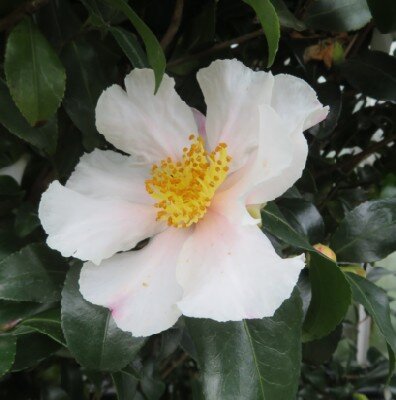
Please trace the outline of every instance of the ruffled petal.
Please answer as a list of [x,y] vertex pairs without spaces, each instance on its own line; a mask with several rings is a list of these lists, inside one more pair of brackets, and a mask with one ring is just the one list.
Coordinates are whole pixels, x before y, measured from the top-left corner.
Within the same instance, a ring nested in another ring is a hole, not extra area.
[[257,106],[261,104],[269,104],[271,100],[273,83],[274,79],[272,75],[263,71],[254,71],[240,63],[242,62],[235,60],[216,60],[208,67],[200,70],[197,75],[198,82],[203,92],[207,106],[206,132],[210,149],[214,148],[219,142],[225,142],[228,146],[229,153],[233,158],[230,169],[235,170],[243,166],[251,152],[257,146],[258,136],[257,128],[258,122]]
[[189,145],[188,135],[197,133],[197,129],[191,109],[184,103],[174,89],[174,80],[165,75],[156,94],[154,96],[154,75],[152,69],[134,69],[125,79],[126,93],[119,85],[114,85],[105,90],[99,98],[96,109],[96,125],[99,132],[104,135],[107,140],[119,149],[134,156],[142,162],[153,163],[168,157],[180,158],[183,147]]
[[295,131],[297,126],[302,126],[303,131],[315,125],[325,119],[329,111],[329,106],[324,107],[317,98],[316,92],[303,80],[294,76],[286,74],[280,74],[275,76],[275,80],[272,95],[271,105],[289,127],[289,131]]
[[135,336],[147,336],[158,333],[171,327],[177,320],[181,314],[176,304],[182,297],[182,290],[176,280],[176,260],[183,242],[188,234],[187,230],[176,229],[170,228],[152,239],[147,246],[141,250],[118,254],[97,266],[91,263],[86,263],[81,271],[80,280],[80,290],[84,298],[92,303],[111,308],[113,318],[120,329],[131,332]]
[[150,205],[139,204],[117,199],[99,199],[86,196],[63,186],[58,181],[54,181],[42,196],[39,208],[39,217],[44,229],[48,235],[47,243],[50,247],[59,251],[66,257],[73,256],[82,260],[89,260],[97,264],[119,251],[125,251],[131,249],[140,241],[165,229],[165,225],[156,221],[156,209]]
[[146,166],[136,165],[130,156],[126,156],[109,150],[105,151],[96,149],[93,152],[84,154],[66,184],[67,188],[85,195],[96,198],[106,198],[121,199],[144,204],[152,204],[153,200],[148,194],[145,188],[145,180],[150,177],[150,169]]
[[304,266],[304,256],[285,259],[280,258],[275,252],[268,238],[261,232],[257,226],[244,226],[230,224],[226,218],[210,211],[201,222],[197,224],[194,231],[184,244],[179,258],[177,270],[177,279],[184,291],[183,299],[177,303],[184,315],[202,318],[211,318],[218,321],[223,321],[259,318],[272,316],[276,310],[290,295],[298,279],[300,271]]

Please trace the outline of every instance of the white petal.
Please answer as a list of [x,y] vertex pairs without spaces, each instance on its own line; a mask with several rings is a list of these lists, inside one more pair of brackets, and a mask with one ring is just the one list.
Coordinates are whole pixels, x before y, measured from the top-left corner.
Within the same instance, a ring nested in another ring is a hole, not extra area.
[[268,239],[256,226],[240,226],[230,224],[226,218],[214,213],[210,213],[197,225],[193,233],[184,244],[179,259],[177,270],[177,279],[184,291],[183,299],[177,304],[184,314],[191,317],[210,318],[219,321],[237,320],[268,317],[273,315],[276,310],[290,295],[298,279],[299,274],[304,265],[304,256],[287,259],[282,259],[277,255]]
[[179,158],[184,147],[189,145],[188,136],[193,133],[197,134],[197,129],[191,109],[181,100],[174,88],[174,80],[165,75],[156,95],[154,95],[154,75],[151,69],[134,69],[125,79],[126,93],[119,85],[114,85],[105,90],[100,97],[96,109],[96,125],[99,132],[103,134],[108,141],[121,150],[135,156],[141,161],[151,163],[161,160],[169,156]]
[[271,74],[261,71],[254,71],[235,60],[216,60],[208,67],[200,70],[197,75],[198,82],[203,92],[207,106],[207,112],[206,129],[209,147],[213,148],[220,142],[225,142],[228,146],[229,152],[233,159],[231,167],[234,171],[244,164],[251,151],[256,147],[258,139],[257,124],[258,115],[256,111],[259,104],[270,104],[274,79]]
[[21,156],[16,162],[11,165],[1,168],[0,169],[0,176],[4,175],[12,177],[19,185],[21,184],[22,180],[27,164],[29,160],[29,156],[25,154],[25,155]]
[[105,197],[117,198],[139,203],[148,204],[152,204],[153,200],[148,194],[145,188],[145,180],[149,178],[150,174],[150,169],[146,166],[136,165],[130,156],[125,156],[110,150],[106,151],[95,149],[93,152],[83,155],[71,176],[66,184],[67,188],[88,196],[98,198],[107,198]]
[[73,256],[82,260],[88,260],[98,263],[119,251],[125,251],[131,249],[140,241],[164,229],[164,226],[156,221],[156,210],[153,206],[133,203],[118,199],[97,199],[89,197],[62,186],[59,182],[55,180],[42,196],[39,208],[39,216],[44,229],[48,235],[47,243],[50,247],[59,251],[64,257]]
[[176,280],[176,259],[187,234],[187,230],[175,229],[171,228],[153,238],[146,247],[140,250],[116,255],[97,266],[91,263],[86,263],[81,271],[80,280],[80,290],[84,298],[92,303],[111,308],[113,318],[120,329],[131,332],[135,336],[148,336],[162,331],[171,327],[182,314],[175,304],[182,298],[182,290]]
[[271,105],[285,122],[289,125],[290,131],[294,131],[296,127],[302,125],[304,131],[320,122],[326,118],[329,110],[329,106],[323,107],[320,103],[314,90],[302,79],[286,74],[280,74],[275,76],[275,81],[272,94]]

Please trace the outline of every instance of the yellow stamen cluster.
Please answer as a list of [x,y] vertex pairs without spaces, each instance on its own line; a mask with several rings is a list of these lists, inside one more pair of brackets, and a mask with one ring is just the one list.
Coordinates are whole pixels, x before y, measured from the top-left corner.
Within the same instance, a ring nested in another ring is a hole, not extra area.
[[170,157],[161,161],[159,165],[153,164],[151,171],[151,178],[146,181],[146,190],[157,202],[154,206],[160,209],[157,214],[157,220],[165,221],[169,226],[173,226],[178,228],[187,227],[195,223],[204,216],[210,204],[216,190],[224,180],[228,174],[231,158],[227,153],[227,147],[226,143],[220,143],[210,154],[205,150],[204,139],[190,135],[191,144],[190,148],[184,148],[182,160],[177,162],[173,161]]

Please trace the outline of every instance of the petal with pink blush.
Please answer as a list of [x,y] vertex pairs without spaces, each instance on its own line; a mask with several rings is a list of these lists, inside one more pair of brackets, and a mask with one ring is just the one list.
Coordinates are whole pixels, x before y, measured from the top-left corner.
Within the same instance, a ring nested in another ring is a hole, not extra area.
[[183,147],[188,146],[189,142],[188,138],[190,134],[197,133],[197,129],[191,109],[181,99],[174,88],[174,80],[165,74],[156,94],[154,96],[154,72],[150,69],[134,69],[125,79],[126,92],[118,85],[111,86],[102,93],[98,101],[96,109],[96,125],[99,132],[104,135],[107,140],[119,149],[134,156],[143,162],[153,163],[170,156],[178,159],[181,155]]
[[82,260],[90,260],[97,264],[119,251],[125,251],[131,249],[140,241],[165,229],[165,225],[156,221],[156,209],[151,205],[132,203],[121,199],[93,198],[77,192],[63,186],[56,180],[49,187],[42,197],[39,208],[39,216],[44,229],[48,235],[47,243],[50,247],[59,251],[65,257],[73,256]]
[[178,262],[177,271],[177,279],[183,290],[183,298],[177,304],[185,316],[201,318],[211,318],[218,321],[224,321],[259,318],[272,316],[277,309],[291,294],[293,289],[296,284],[301,270],[304,266],[304,257],[300,256],[287,259],[280,258],[275,252],[270,242],[257,226],[249,226],[233,225],[224,217],[210,211],[202,221],[197,224],[193,232],[183,245]]
[[135,336],[147,336],[158,333],[171,327],[177,320],[182,315],[176,304],[182,298],[182,290],[176,280],[176,260],[188,231],[170,228],[152,239],[147,246],[140,250],[116,255],[97,266],[91,263],[84,264],[80,277],[80,290],[84,298],[92,303],[110,308],[115,322],[120,329],[130,332]]
[[116,198],[144,204],[152,204],[153,200],[148,194],[145,188],[145,181],[150,175],[150,170],[147,166],[137,165],[130,156],[126,156],[109,150],[103,151],[96,148],[93,152],[84,154],[80,160],[65,186],[70,189],[91,197],[98,198]]
[[271,100],[273,83],[274,79],[272,74],[261,71],[254,71],[244,65],[240,61],[234,60],[216,60],[208,67],[200,70],[197,75],[198,82],[203,92],[207,106],[206,123],[206,130],[209,147],[213,149],[219,142],[224,142],[228,145],[229,153],[233,157],[231,169],[235,170],[243,166],[252,151],[256,148],[258,141],[258,133],[256,128],[258,123],[257,107],[261,104],[269,104]]

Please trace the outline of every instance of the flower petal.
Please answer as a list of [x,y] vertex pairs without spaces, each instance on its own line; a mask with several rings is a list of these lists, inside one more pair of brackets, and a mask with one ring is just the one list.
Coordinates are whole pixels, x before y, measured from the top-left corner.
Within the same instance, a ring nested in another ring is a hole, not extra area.
[[177,303],[184,315],[193,317],[210,318],[219,321],[237,320],[268,317],[273,315],[276,310],[290,295],[298,279],[299,274],[304,265],[304,256],[287,259],[282,259],[277,255],[267,237],[261,232],[257,226],[243,226],[230,224],[226,218],[210,211],[201,222],[197,224],[194,231],[184,244],[179,258],[177,270],[177,279],[184,291],[183,299]]
[[329,110],[329,106],[323,107],[317,98],[316,92],[303,80],[294,76],[286,74],[280,74],[275,76],[275,80],[272,95],[271,105],[285,122],[289,125],[289,130],[293,131],[302,124],[303,131],[315,125],[325,119]]
[[156,221],[156,210],[153,206],[133,203],[117,199],[100,199],[92,198],[62,186],[59,182],[55,181],[49,187],[42,197],[39,208],[39,216],[44,229],[48,235],[47,243],[50,247],[59,251],[66,257],[73,256],[82,260],[90,260],[97,264],[119,251],[125,251],[134,247],[139,241],[163,230],[164,226]]
[[198,82],[203,92],[207,106],[206,129],[209,147],[213,149],[219,142],[226,142],[229,152],[233,159],[231,167],[234,171],[244,164],[250,153],[255,147],[258,141],[257,122],[258,115],[256,111],[259,104],[270,104],[274,79],[272,75],[263,71],[254,71],[235,60],[216,60],[208,67],[200,70],[197,75]]
[[152,69],[134,69],[125,79],[126,93],[119,85],[114,85],[105,90],[99,98],[96,109],[96,125],[99,132],[103,134],[108,141],[121,150],[135,156],[143,162],[152,163],[163,159],[169,156],[176,158],[181,157],[183,147],[189,146],[188,135],[198,132],[191,109],[181,100],[174,88],[174,80],[165,75],[156,94],[154,96],[154,75]]
[[105,151],[96,149],[93,152],[84,154],[66,184],[67,188],[85,195],[96,198],[116,198],[144,204],[152,204],[153,200],[148,194],[145,188],[145,181],[150,175],[150,169],[146,166],[136,165],[130,156],[125,156],[110,150]]
[[171,327],[177,320],[181,314],[175,303],[182,298],[182,288],[177,284],[175,269],[177,256],[188,231],[170,228],[152,239],[147,246],[141,250],[118,254],[97,266],[91,263],[86,263],[81,271],[80,280],[80,290],[84,298],[92,303],[111,308],[113,318],[120,329],[131,332],[135,336],[148,336],[162,331]]

